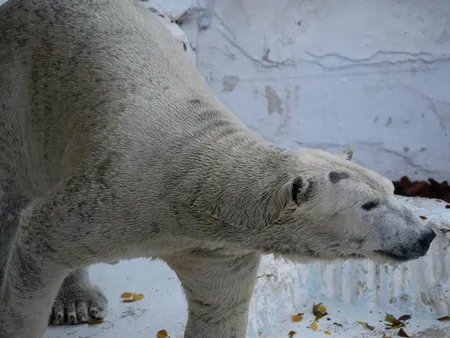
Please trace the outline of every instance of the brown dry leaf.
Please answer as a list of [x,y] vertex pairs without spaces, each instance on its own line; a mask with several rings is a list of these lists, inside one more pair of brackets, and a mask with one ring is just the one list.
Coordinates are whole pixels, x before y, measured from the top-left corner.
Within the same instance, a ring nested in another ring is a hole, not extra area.
[[427,220],[427,217],[425,216],[418,216],[423,220]]
[[139,294],[133,293],[132,297],[133,301],[134,299],[135,301],[144,299],[144,295],[143,294]]
[[315,317],[315,321],[319,320],[320,319],[326,315],[328,314],[327,311],[326,307],[321,303],[317,304],[313,304],[313,313]]
[[375,329],[375,327],[371,325],[370,326],[367,322],[365,326],[365,327],[371,331],[374,331]]
[[410,320],[411,319],[411,315],[403,315],[399,317],[398,319],[399,321],[403,321]]
[[165,330],[161,330],[157,332],[156,337],[159,338],[167,338],[169,337],[167,331]]
[[290,331],[288,334],[288,338],[292,338],[296,335],[296,331]]
[[132,297],[133,293],[129,292],[124,292],[121,294],[121,298],[128,298]]
[[391,336],[387,336],[384,332],[383,335],[383,337],[381,338],[391,338]]
[[450,316],[446,316],[442,317],[437,319],[439,321],[450,321]]
[[123,299],[122,302],[125,303],[131,303],[137,301],[134,299],[129,298],[127,299]]
[[329,331],[324,331],[323,333],[327,335],[330,335],[331,337],[331,332]]
[[311,327],[313,331],[317,331],[318,329],[318,324],[315,322],[314,321],[311,325]]
[[405,332],[403,328],[402,328],[398,331],[397,335],[401,337],[410,338],[410,336]]
[[88,320],[88,325],[96,325],[100,324],[104,322],[104,319],[100,318],[98,319],[92,319]]
[[299,322],[303,320],[303,315],[305,314],[301,313],[299,313],[293,316],[292,317],[292,322]]

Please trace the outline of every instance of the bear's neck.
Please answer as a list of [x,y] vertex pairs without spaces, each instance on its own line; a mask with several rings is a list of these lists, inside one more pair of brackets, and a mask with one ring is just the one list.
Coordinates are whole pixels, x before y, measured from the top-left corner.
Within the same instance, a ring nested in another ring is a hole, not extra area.
[[236,232],[251,233],[271,225],[277,218],[283,206],[282,187],[288,180],[288,174],[286,168],[288,153],[275,147],[251,139],[247,139],[233,146],[226,146],[222,148],[218,144],[214,156],[211,152],[209,156],[212,160],[205,169],[204,176],[198,183],[200,183],[194,194],[195,209],[206,213],[225,226],[234,227]]

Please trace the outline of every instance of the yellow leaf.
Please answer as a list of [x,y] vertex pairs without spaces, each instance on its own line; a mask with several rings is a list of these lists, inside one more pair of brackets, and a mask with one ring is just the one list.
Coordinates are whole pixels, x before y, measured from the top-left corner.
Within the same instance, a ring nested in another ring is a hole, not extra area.
[[299,313],[293,316],[292,317],[292,322],[299,322],[303,320],[303,313]]
[[332,334],[328,331],[324,331],[324,334],[332,336],[330,335]]
[[132,297],[133,294],[130,292],[124,292],[121,294],[121,298],[128,298]]
[[317,305],[316,309],[319,311],[323,313],[326,313],[327,311],[326,307],[321,303]]
[[311,325],[312,330],[317,331],[318,329],[318,324],[315,322],[314,321]]
[[159,338],[167,338],[169,337],[167,331],[165,330],[160,330],[159,332],[158,330],[156,337]]
[[396,320],[396,319],[393,315],[389,314],[386,314],[385,318],[385,322],[386,321],[390,323],[394,323]]
[[315,321],[319,320],[320,319],[326,315],[327,315],[327,311],[325,306],[321,303],[317,304],[313,304],[313,308],[312,310],[315,317]]
[[132,298],[134,300],[140,300],[144,299],[144,295],[143,294],[139,294],[133,293]]
[[357,321],[357,323],[372,331],[375,330],[375,327],[368,324],[368,323],[361,321]]

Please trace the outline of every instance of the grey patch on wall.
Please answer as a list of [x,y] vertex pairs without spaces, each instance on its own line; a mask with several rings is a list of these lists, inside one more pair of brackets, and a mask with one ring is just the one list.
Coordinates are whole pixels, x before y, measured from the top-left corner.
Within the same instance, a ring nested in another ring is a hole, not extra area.
[[224,76],[222,81],[223,87],[222,91],[225,92],[230,92],[234,90],[238,83],[239,83],[240,79],[238,76]]
[[393,117],[389,116],[385,124],[386,127],[389,127],[392,123],[392,118]]
[[282,112],[281,104],[281,100],[274,89],[270,86],[266,86],[265,89],[265,95],[267,99],[268,109],[269,114],[276,112],[279,114],[283,113]]

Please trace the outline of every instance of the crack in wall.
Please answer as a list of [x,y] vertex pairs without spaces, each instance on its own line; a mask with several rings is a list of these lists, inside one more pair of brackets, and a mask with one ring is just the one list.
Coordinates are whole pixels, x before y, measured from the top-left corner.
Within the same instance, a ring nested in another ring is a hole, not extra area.
[[[432,58],[432,54],[424,52],[415,53],[404,51],[385,51],[381,50],[376,52],[371,56],[366,58],[354,58],[336,53],[329,53],[322,55],[316,55],[308,51],[303,52],[312,58],[312,60],[303,58],[291,59],[290,58],[280,61],[271,60],[267,57],[260,59],[255,57],[236,41],[235,37],[233,38],[220,29],[216,31],[229,43],[238,50],[249,60],[257,66],[266,69],[298,68],[300,63],[314,65],[325,71],[334,71],[345,70],[364,67],[369,68],[380,68],[384,66],[391,66],[395,67],[404,64],[418,66],[427,66],[450,61],[450,55],[443,55]],[[383,60],[371,62],[381,56],[391,56],[406,57],[405,59],[395,60]],[[346,61],[352,63],[335,66],[328,64],[324,61],[331,58],[338,62]],[[221,18],[220,23],[229,33],[230,30]]]

